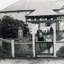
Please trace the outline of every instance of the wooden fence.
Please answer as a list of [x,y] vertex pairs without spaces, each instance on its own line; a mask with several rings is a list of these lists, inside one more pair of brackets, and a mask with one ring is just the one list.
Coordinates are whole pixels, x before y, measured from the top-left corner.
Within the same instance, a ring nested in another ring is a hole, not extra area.
[[9,40],[1,38],[0,39],[0,46],[2,46],[2,43],[5,42],[11,44],[11,54],[13,58],[14,56],[14,40],[12,39],[13,40]]
[[[2,46],[2,42],[5,42],[11,44],[11,54],[14,59],[15,55],[15,44],[17,45],[18,44],[22,44],[20,45],[25,44],[32,44],[33,47],[33,43],[23,43],[25,42],[21,43],[19,43],[17,42],[16,44],[13,39],[11,40],[4,39],[0,38],[0,41],[1,45],[0,46]],[[64,41],[56,41],[56,43],[60,43],[64,44]]]

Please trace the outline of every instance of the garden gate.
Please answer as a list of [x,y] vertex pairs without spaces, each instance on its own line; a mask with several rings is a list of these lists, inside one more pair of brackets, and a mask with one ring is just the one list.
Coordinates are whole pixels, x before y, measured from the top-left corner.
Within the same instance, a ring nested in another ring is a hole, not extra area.
[[[53,24],[52,28],[53,26],[53,57],[56,57],[56,48],[55,50],[56,46],[56,22],[60,21],[58,20],[27,20],[26,22],[32,23],[32,35],[33,47],[33,57],[36,57],[37,56],[36,49],[36,43],[49,43],[47,42],[35,42],[35,31],[34,33],[35,29],[35,24],[44,23],[52,23]],[[51,42],[50,41],[50,43],[51,43]],[[41,55],[41,54],[40,53],[40,55]]]

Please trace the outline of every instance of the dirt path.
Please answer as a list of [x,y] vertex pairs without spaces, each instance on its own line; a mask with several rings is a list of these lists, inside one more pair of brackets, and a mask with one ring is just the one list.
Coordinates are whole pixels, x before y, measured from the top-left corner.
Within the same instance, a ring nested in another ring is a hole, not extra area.
[[49,58],[41,58],[37,59],[6,59],[0,60],[0,64],[64,64],[64,59],[55,59],[51,58],[53,59]]

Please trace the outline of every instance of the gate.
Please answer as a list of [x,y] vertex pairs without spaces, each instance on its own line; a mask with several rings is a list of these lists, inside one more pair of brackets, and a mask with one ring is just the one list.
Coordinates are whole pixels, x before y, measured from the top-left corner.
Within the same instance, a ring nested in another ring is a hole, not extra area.
[[35,45],[36,57],[42,57],[47,56],[45,57],[49,56],[47,57],[51,56],[50,57],[52,56],[53,58],[54,52],[53,48],[54,50],[53,46],[53,42],[51,40],[50,42],[44,41],[39,41],[35,42]]

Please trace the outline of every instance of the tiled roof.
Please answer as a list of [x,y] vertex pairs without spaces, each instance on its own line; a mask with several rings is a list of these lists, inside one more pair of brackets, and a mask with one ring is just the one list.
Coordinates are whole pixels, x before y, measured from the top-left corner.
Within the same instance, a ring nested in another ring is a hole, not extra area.
[[62,8],[64,4],[64,0],[60,0],[62,1],[51,1],[52,10],[53,9],[61,9]]
[[51,15],[57,15],[59,14],[55,12],[50,9],[43,9],[45,10],[41,9],[38,9],[36,10],[27,16],[40,16],[44,15],[42,16]]
[[45,1],[43,0],[19,0],[19,1],[9,6],[2,10],[0,11],[9,11],[22,10],[34,10],[35,8],[35,11],[29,15],[56,15],[57,13],[52,10],[50,1],[46,0]]
[[20,0],[7,7],[0,11],[9,11],[20,10],[24,10],[26,5],[27,0]]

